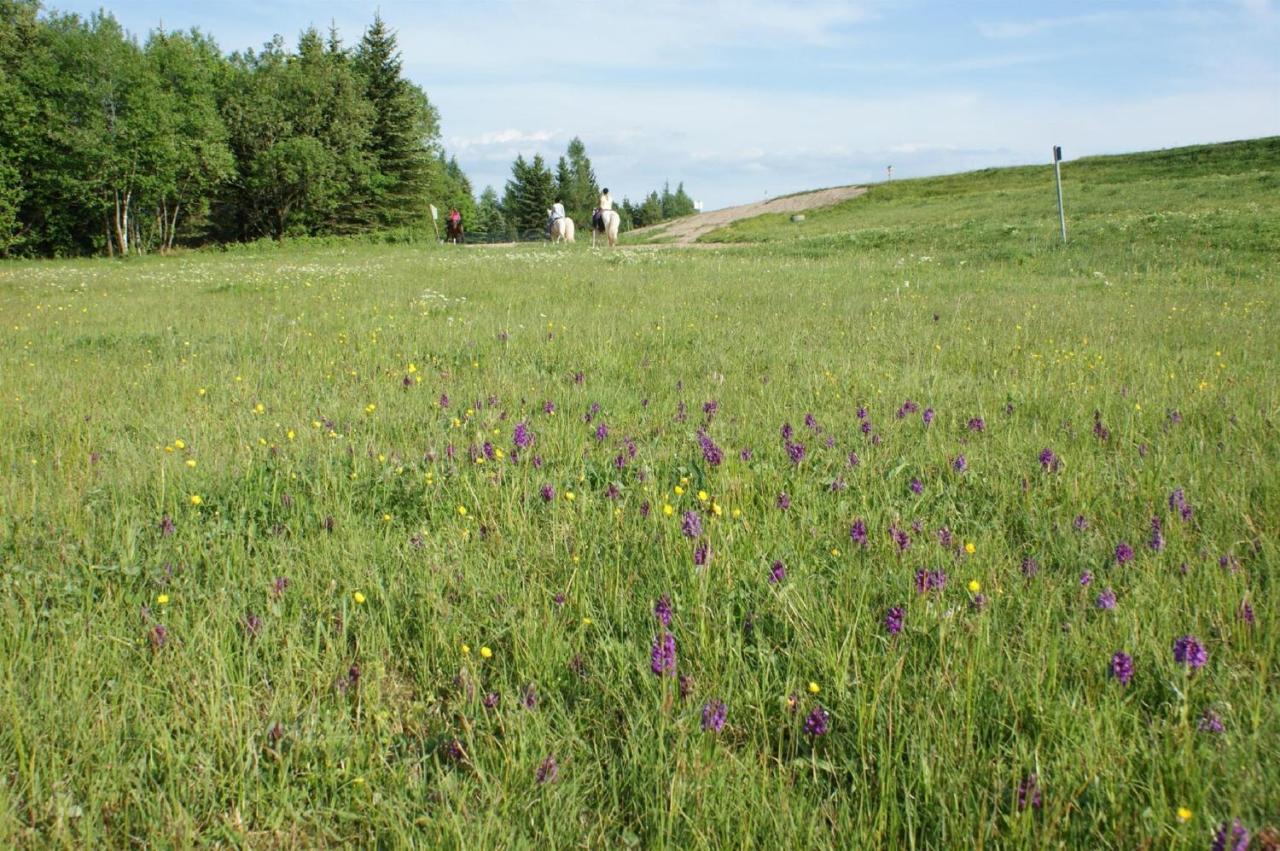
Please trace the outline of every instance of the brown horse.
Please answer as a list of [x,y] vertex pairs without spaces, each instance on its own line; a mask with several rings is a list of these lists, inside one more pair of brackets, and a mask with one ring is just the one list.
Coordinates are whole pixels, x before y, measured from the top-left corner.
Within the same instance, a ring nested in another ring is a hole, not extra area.
[[456,244],[462,244],[464,240],[464,230],[461,218],[455,220],[446,219],[446,242],[450,242]]

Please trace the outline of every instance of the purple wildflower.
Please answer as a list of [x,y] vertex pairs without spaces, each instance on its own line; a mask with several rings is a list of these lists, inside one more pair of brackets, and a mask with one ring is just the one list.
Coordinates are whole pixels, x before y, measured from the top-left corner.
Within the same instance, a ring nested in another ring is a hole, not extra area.
[[168,514],[163,515],[159,525],[160,532],[162,537],[166,537],[174,534],[176,526]]
[[788,422],[783,424],[780,431],[781,436],[784,442],[789,442],[794,433],[791,424]]
[[1238,818],[1233,820],[1232,825],[1228,826],[1225,822],[1221,824],[1216,832],[1211,851],[1247,851],[1250,843],[1250,834]]
[[986,427],[984,419],[980,417],[973,417],[968,421],[967,426],[970,431],[980,432],[984,432]]
[[670,599],[667,595],[663,595],[655,601],[654,608],[654,614],[657,619],[666,628],[670,627],[673,611]]
[[770,572],[769,583],[774,584],[780,583],[786,577],[786,571],[785,566],[782,561],[778,560],[773,562]]
[[551,503],[555,498],[555,490],[553,486],[549,484],[543,484],[540,489],[540,495],[544,502]]
[[1192,635],[1186,635],[1174,640],[1173,651],[1175,661],[1186,665],[1191,669],[1198,669],[1206,664],[1208,656],[1206,648]]
[[988,602],[988,599],[986,595],[982,593],[976,593],[970,601],[970,609],[975,612],[980,612],[984,610]]
[[936,416],[933,408],[929,407],[924,410],[922,414],[922,420],[925,426],[930,426]]
[[805,733],[814,738],[822,736],[829,732],[829,727],[830,715],[821,705],[817,705],[809,714],[805,719],[803,728]]
[[708,422],[717,413],[719,405],[717,401],[713,400],[709,400],[703,404],[703,412]]
[[853,543],[865,548],[869,545],[869,539],[866,524],[862,519],[858,518],[852,524],[850,530],[850,537]]
[[753,453],[752,449],[748,447],[744,447],[739,453],[740,460],[747,462],[751,461],[753,457]]
[[694,565],[701,567],[706,565],[710,557],[710,552],[708,544],[704,541],[699,543],[695,548],[694,553]]
[[1029,806],[1038,810],[1042,805],[1042,798],[1038,783],[1037,775],[1033,773],[1026,776],[1018,786],[1018,811],[1024,810]]
[[1108,588],[1100,592],[1095,603],[1097,609],[1102,610],[1112,610],[1116,607],[1117,599],[1113,590]]
[[166,627],[160,624],[156,624],[148,633],[148,637],[152,647],[155,651],[161,649],[167,644],[169,637],[169,633]]
[[1039,566],[1037,560],[1027,555],[1021,562],[1020,569],[1024,577],[1031,578],[1038,574]]
[[1212,710],[1206,709],[1203,713],[1197,724],[1197,729],[1201,732],[1217,734],[1223,732],[1225,728],[1222,719],[1217,713]]
[[278,598],[283,595],[290,583],[289,578],[282,576],[277,576],[273,582],[272,589],[273,595]]
[[847,457],[847,464],[851,467],[855,467],[859,465],[860,459],[856,452],[850,451]]
[[246,633],[250,638],[254,638],[258,636],[263,626],[263,622],[261,618],[255,614],[249,613],[244,619],[244,628]]
[[1081,513],[1074,518],[1073,526],[1076,531],[1083,532],[1089,528],[1088,520]]
[[540,764],[535,774],[536,782],[541,785],[554,782],[558,773],[558,767],[556,759],[553,755],[548,755]]
[[723,460],[723,452],[719,446],[708,436],[706,432],[699,432],[698,439],[703,455],[704,459],[710,466],[715,467],[720,465]]
[[496,692],[491,692],[486,694],[483,700],[483,707],[490,709],[496,708],[500,701],[500,694]]
[[607,437],[609,433],[609,430],[607,426],[604,422],[600,422],[596,429],[594,434],[595,438],[598,442],[603,442]]
[[806,413],[804,420],[805,426],[815,433],[821,432],[821,428],[812,413]]
[[1093,581],[1094,577],[1091,571],[1086,570],[1080,575],[1079,584],[1083,587],[1088,587]]
[[531,682],[527,684],[523,693],[521,703],[528,710],[533,710],[537,708],[539,700],[535,684]]
[[791,501],[789,495],[784,492],[780,492],[777,497],[776,504],[779,510],[787,511],[791,505]]
[[449,398],[447,394],[442,393],[439,399],[438,403],[440,407],[446,409],[450,407],[450,402]]
[[1046,447],[1039,454],[1039,462],[1044,470],[1050,472],[1057,472],[1060,468],[1061,462],[1052,449]]
[[705,704],[702,710],[702,727],[703,731],[718,733],[722,730],[727,716],[727,706],[721,699],[713,698]]
[[1128,543],[1122,541],[1116,545],[1114,554],[1117,565],[1123,565],[1132,560],[1134,556],[1134,552]]
[[909,488],[913,493],[918,495],[923,492],[923,483],[917,478],[913,478],[910,483]]
[[900,633],[903,627],[905,612],[903,608],[895,606],[888,609],[884,619],[884,628],[888,634],[893,635]]
[[683,515],[682,526],[682,533],[687,537],[692,539],[701,536],[703,531],[702,520],[697,511],[689,510]]
[[1193,509],[1186,500],[1184,490],[1179,487],[1170,493],[1168,500],[1169,507],[1171,511],[1176,511],[1183,521],[1189,521],[1193,515]]
[[829,490],[834,493],[841,492],[847,489],[847,484],[842,476],[838,476],[829,483]]
[[677,678],[679,695],[682,700],[687,699],[692,692],[694,685],[692,678],[684,674],[680,674]]
[[1153,516],[1151,520],[1152,533],[1149,542],[1149,547],[1154,551],[1158,552],[1163,550],[1165,545],[1165,540],[1162,531],[1162,525],[1159,517]]
[[1093,434],[1100,440],[1105,441],[1109,440],[1110,432],[1108,428],[1102,423],[1100,411],[1095,410],[1094,417]]
[[659,676],[674,676],[676,672],[677,654],[675,636],[669,632],[665,632],[660,636],[655,638],[651,650],[651,672]]
[[863,406],[859,406],[856,411],[856,415],[859,420],[865,421],[868,417],[868,413],[867,409]]
[[516,447],[520,449],[526,448],[532,444],[534,439],[534,435],[529,429],[526,421],[522,421],[516,424],[513,434],[513,441]]
[[650,515],[651,511],[651,506],[650,502],[646,500],[641,504],[640,508],[640,512],[642,517],[647,519]]
[[786,444],[786,450],[789,457],[793,464],[799,464],[805,456],[806,450],[804,445],[800,443],[793,443],[789,441]]
[[1254,625],[1255,621],[1255,615],[1251,605],[1247,600],[1243,600],[1240,605],[1237,613],[1238,619],[1248,626]]
[[948,550],[953,544],[953,536],[951,531],[948,527],[943,527],[938,530],[937,534],[940,546]]
[[953,458],[951,462],[951,466],[955,472],[962,473],[967,472],[968,467],[966,458],[962,453]]
[[1122,651],[1116,651],[1111,658],[1110,667],[1110,674],[1123,685],[1127,686],[1133,677],[1134,671],[1133,660],[1130,655]]
[[895,527],[891,527],[890,532],[891,536],[895,544],[898,548],[899,553],[903,552],[910,548],[911,542],[909,535],[906,532]]
[[947,576],[943,570],[929,570],[921,569],[916,572],[914,581],[917,592],[922,594],[932,591],[939,591],[945,588]]

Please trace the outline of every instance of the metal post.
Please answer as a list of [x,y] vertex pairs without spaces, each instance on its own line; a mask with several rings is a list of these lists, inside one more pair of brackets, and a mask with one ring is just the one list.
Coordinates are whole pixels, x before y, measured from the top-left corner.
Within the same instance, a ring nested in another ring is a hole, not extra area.
[[1060,163],[1062,156],[1062,152],[1061,147],[1054,145],[1053,152],[1058,202],[1060,217],[1061,236],[1064,244],[1067,242],[1067,237],[1060,170]]

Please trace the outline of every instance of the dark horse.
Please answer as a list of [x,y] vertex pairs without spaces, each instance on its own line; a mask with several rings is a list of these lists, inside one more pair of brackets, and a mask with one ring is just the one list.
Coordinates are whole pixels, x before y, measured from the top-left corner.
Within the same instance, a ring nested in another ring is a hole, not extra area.
[[462,244],[464,241],[464,230],[461,218],[457,220],[446,220],[446,242],[451,242],[455,244]]

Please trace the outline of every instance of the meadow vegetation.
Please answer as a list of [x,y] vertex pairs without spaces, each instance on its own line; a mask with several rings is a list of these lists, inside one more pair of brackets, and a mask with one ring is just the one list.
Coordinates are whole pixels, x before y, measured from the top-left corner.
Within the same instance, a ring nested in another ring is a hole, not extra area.
[[1277,139],[1270,140],[1064,164],[1071,243],[1058,245],[1051,169],[1027,167],[892,184],[796,223],[762,216],[706,237],[742,245],[696,250],[304,244],[104,261],[14,262],[0,266],[0,768],[0,842],[6,845],[593,847],[1209,847],[1218,831],[1247,830],[1259,848],[1276,841],[1280,743],[1276,583],[1280,508]]

